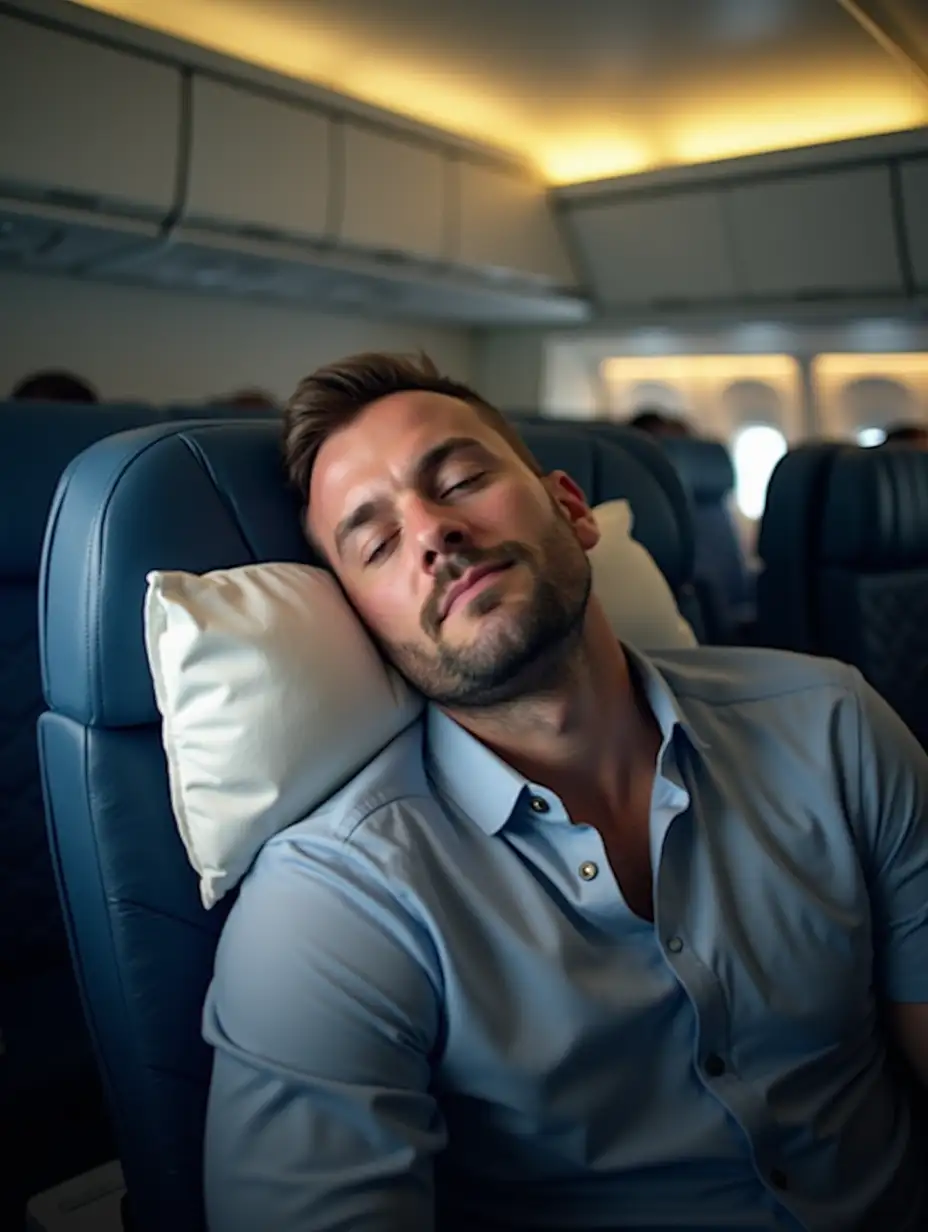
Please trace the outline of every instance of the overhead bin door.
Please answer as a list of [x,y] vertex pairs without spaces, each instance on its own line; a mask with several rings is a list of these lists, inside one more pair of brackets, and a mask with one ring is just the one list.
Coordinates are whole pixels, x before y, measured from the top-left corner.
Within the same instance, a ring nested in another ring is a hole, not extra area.
[[883,166],[810,173],[735,187],[730,190],[729,204],[738,272],[747,294],[781,296],[900,292],[904,287],[895,241],[889,168]]
[[576,280],[543,187],[527,176],[460,158],[455,162],[452,177],[454,188],[454,260],[461,265],[484,270],[490,269],[532,276],[558,286],[574,287]]
[[928,290],[928,158],[905,162],[900,170],[908,248],[916,284],[921,290]]
[[91,208],[112,207],[141,218],[161,218],[169,211],[175,195],[179,141],[181,72],[136,54],[104,46],[89,39],[53,31],[16,18],[0,15],[0,191]]
[[329,214],[331,121],[324,115],[307,107],[198,75],[194,79],[190,167],[185,221],[192,224],[269,233],[316,240],[326,235]]
[[446,163],[441,150],[345,119],[340,126],[344,164],[344,202],[339,237],[344,242],[365,248],[436,260],[445,256],[446,183]]
[[574,234],[595,296],[606,307],[658,305],[669,302],[705,302],[734,296],[736,290],[719,191],[707,190],[627,198],[618,197],[591,204],[567,206],[567,224]]

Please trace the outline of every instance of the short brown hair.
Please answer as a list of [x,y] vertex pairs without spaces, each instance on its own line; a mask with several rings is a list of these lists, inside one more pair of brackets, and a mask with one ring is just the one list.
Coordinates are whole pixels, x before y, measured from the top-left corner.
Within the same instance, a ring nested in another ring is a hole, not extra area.
[[330,435],[351,423],[365,407],[382,398],[405,391],[427,391],[456,398],[473,406],[483,420],[488,422],[535,474],[541,475],[543,471],[515,428],[498,409],[489,404],[467,385],[441,375],[433,361],[423,352],[416,357],[399,354],[369,352],[348,357],[320,368],[302,380],[284,410],[283,453],[289,479],[298,489],[304,501],[308,501],[313,466],[321,446]]

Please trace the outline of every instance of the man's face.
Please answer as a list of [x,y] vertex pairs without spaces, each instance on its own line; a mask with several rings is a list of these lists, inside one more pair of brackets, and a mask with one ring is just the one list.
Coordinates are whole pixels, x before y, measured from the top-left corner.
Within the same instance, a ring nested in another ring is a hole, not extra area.
[[329,437],[318,454],[311,483],[309,525],[355,608],[391,662],[425,696],[448,707],[496,706],[543,686],[580,635],[590,589],[591,572],[586,553],[599,539],[595,521],[578,487],[560,471],[540,480],[473,407],[448,396],[416,391],[395,394],[370,405],[350,425]]

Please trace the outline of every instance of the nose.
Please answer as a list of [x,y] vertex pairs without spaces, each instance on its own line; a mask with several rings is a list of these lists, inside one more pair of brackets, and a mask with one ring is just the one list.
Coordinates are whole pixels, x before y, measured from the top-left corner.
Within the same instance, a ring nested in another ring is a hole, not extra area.
[[444,558],[466,549],[471,543],[471,535],[465,522],[450,509],[416,499],[406,510],[407,535],[416,543],[419,550],[422,566],[426,572],[433,573]]

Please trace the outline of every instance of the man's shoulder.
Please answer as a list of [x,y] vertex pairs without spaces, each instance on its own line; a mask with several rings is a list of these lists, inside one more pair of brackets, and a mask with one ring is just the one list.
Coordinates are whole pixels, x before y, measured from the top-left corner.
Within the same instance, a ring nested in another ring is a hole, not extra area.
[[283,834],[292,838],[310,834],[323,835],[349,841],[359,826],[387,810],[401,808],[405,804],[420,807],[423,803],[435,801],[426,772],[423,749],[424,723],[421,715],[372,757],[365,761],[319,805]]
[[768,703],[773,707],[790,705],[790,699],[817,694],[831,705],[838,695],[849,695],[856,692],[859,679],[857,670],[836,660],[768,648],[699,646],[649,653],[648,657],[664,678],[675,696],[684,704],[687,700],[715,706],[740,705],[749,702]]
[[309,883],[341,886],[345,890],[376,894],[388,882],[416,883],[422,874],[415,854],[421,845],[412,838],[441,832],[444,815],[426,774],[423,747],[423,723],[420,717],[351,775],[328,798],[300,819],[278,831],[264,842],[247,877],[245,898],[254,903],[263,902],[299,884],[301,898],[308,900],[306,890]]

